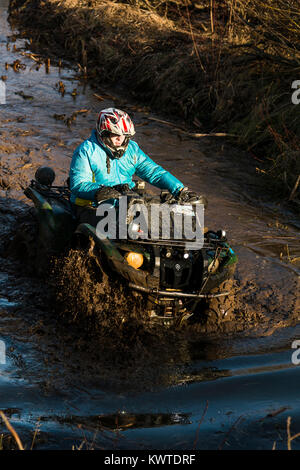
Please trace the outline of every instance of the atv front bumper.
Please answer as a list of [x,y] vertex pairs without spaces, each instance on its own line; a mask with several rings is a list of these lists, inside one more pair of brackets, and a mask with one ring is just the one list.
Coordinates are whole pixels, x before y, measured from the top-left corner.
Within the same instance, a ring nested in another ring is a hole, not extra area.
[[207,299],[230,295],[230,291],[226,291],[219,293],[202,294],[194,293],[186,293],[178,291],[166,290],[161,290],[154,288],[149,288],[142,286],[140,286],[130,282],[129,287],[136,291],[154,296],[158,296],[174,298],[185,299]]

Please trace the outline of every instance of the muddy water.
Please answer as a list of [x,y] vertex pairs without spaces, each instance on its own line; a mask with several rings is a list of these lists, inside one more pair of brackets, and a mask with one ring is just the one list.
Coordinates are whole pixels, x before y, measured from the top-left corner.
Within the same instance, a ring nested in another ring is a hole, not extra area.
[[[0,228],[0,338],[6,354],[0,365],[1,405],[28,449],[70,449],[76,447],[106,449],[271,449],[274,443],[279,450],[287,447],[287,416],[291,417],[291,434],[300,432],[299,366],[292,363],[292,341],[300,339],[299,314],[300,237],[297,217],[279,204],[272,202],[272,196],[257,178],[255,170],[256,164],[226,144],[212,139],[195,140],[158,121],[158,117],[136,107],[110,90],[91,88],[70,65],[48,68],[32,59],[27,41],[15,38],[6,20],[7,1],[0,3],[0,76],[6,76],[6,103],[0,106]],[[239,257],[236,279],[236,306],[237,324],[227,332],[189,332],[177,336],[162,331],[159,336],[133,334],[127,350],[114,332],[100,345],[84,331],[72,327],[56,316],[53,299],[45,282],[28,276],[16,262],[6,257],[5,247],[28,203],[22,191],[40,164],[55,167],[58,184],[66,179],[73,150],[92,130],[98,110],[112,105],[127,108],[137,124],[137,140],[146,153],[176,175],[189,187],[207,195],[209,202],[205,224],[212,229],[225,229]],[[293,441],[292,448],[300,449],[300,439]],[[6,436],[5,445],[13,445]]]

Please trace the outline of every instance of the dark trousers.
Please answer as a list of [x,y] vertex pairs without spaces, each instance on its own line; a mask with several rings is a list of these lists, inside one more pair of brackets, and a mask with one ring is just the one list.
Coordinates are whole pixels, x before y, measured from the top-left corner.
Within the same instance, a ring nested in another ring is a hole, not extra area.
[[99,222],[100,218],[96,216],[96,210],[98,209],[90,206],[80,206],[74,205],[76,216],[78,220],[79,223],[87,223],[93,226],[94,227],[96,227],[97,223]]

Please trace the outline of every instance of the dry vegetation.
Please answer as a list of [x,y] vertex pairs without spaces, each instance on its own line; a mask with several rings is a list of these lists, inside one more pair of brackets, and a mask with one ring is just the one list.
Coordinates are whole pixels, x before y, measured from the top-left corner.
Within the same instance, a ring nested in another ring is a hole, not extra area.
[[83,70],[100,85],[104,82],[124,85],[136,98],[171,116],[180,116],[188,123],[206,131],[224,131],[237,136],[240,144],[259,160],[260,171],[271,176],[273,182],[283,193],[295,201],[299,198],[300,168],[299,154],[300,144],[299,132],[300,122],[299,106],[292,104],[292,82],[300,78],[300,13],[298,0],[126,0],[120,1],[92,0],[11,0],[11,18],[20,21],[29,29],[33,41],[74,59],[81,64]]

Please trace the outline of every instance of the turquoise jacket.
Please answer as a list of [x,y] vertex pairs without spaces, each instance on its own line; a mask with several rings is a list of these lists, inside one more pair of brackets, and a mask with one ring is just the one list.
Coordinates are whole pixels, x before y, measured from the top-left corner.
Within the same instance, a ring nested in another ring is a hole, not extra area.
[[107,155],[105,150],[98,142],[95,129],[93,130],[91,136],[76,148],[73,155],[70,168],[70,178],[71,202],[80,205],[90,205],[94,203],[95,194],[101,185],[110,186],[121,184],[127,184],[133,188],[135,183],[132,180],[134,173],[143,180],[161,189],[166,189],[175,195],[184,185],[175,177],[152,160],[141,150],[136,142],[130,140],[126,151],[120,159],[110,159],[110,170],[108,173],[107,164]]

